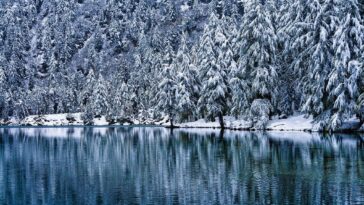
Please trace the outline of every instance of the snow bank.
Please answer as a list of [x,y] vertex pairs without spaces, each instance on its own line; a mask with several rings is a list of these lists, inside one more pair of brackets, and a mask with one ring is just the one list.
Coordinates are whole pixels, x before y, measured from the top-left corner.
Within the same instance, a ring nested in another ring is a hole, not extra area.
[[[312,116],[310,117],[306,117],[302,114],[297,114],[284,119],[274,119],[269,121],[267,125],[266,130],[271,131],[309,131],[316,132],[320,131],[320,126],[314,121]],[[224,117],[225,125],[227,129],[238,130],[251,130],[253,127],[252,123],[244,120],[240,120],[233,117],[228,116]],[[197,121],[185,123],[177,124],[178,127],[185,128],[220,128],[220,126],[217,119],[215,122],[208,122],[203,119]],[[342,131],[364,131],[364,124],[359,130],[360,124],[359,119],[353,118],[341,124],[343,125],[337,130]]]
[[83,125],[83,121],[81,119],[81,113],[76,113],[74,114],[60,114],[44,115],[38,116],[40,115],[34,115],[26,117],[26,118],[19,123],[20,125],[33,126],[56,126],[79,125]]
[[[84,123],[81,118],[81,113],[70,114],[38,115],[29,116],[20,122],[16,122],[13,118],[9,123],[2,123],[0,120],[0,124],[31,126],[82,126]],[[318,125],[314,121],[312,117],[307,118],[301,114],[297,114],[286,119],[274,119],[269,121],[265,130],[274,131],[312,131],[316,132],[319,131]],[[148,119],[121,119],[121,121],[114,121],[111,123],[103,116],[93,120],[95,126],[122,125],[152,125],[169,126],[168,118],[166,117],[159,121]],[[244,120],[229,116],[225,116],[224,119],[226,129],[237,130],[251,130],[253,127],[252,123]],[[207,121],[204,118],[196,121],[176,124],[177,127],[184,128],[199,128],[197,129],[208,128],[218,129],[221,128],[217,119],[213,122]],[[343,123],[342,127],[338,130],[343,131],[358,130],[364,132],[364,126],[363,124],[359,130],[360,125],[359,121],[353,118]]]
[[308,118],[307,118],[303,115],[295,115],[297,116],[292,116],[285,119],[272,120],[268,123],[267,128],[269,130],[274,130],[279,131],[283,130],[288,131],[312,131],[313,129],[313,125],[314,125],[312,117]]
[[[185,123],[177,124],[178,127],[185,128],[220,128],[220,125],[217,119],[216,118],[215,122],[209,122],[204,119],[201,119],[194,122],[189,122]],[[225,116],[224,119],[225,124],[226,128],[233,129],[248,129],[252,127],[250,123],[244,120],[240,120],[230,116]]]
[[[307,131],[312,130],[313,125],[312,118],[305,118],[304,115],[296,115],[298,116],[293,116],[286,119],[272,120],[267,124],[267,130],[286,131]],[[247,130],[252,128],[252,123],[244,120],[240,120],[233,117],[227,116],[229,117],[224,117],[225,124],[227,129],[234,129]],[[185,128],[221,128],[217,120],[214,122],[208,122],[203,119],[194,122],[182,123],[177,125],[178,127]]]
[[218,122],[208,122],[203,119],[200,119],[200,120],[192,122],[182,123],[181,124],[177,124],[178,127],[187,128],[219,128],[220,126]]
[[[13,120],[7,123],[0,121],[0,125],[6,125],[19,126],[17,125],[26,126],[80,126],[85,125],[81,117],[82,113],[74,113],[72,114],[62,114],[40,115],[35,115],[29,116],[19,122],[20,121]],[[160,125],[165,124],[168,119],[165,119],[159,122],[154,121],[149,119],[120,119],[120,121],[116,120],[112,122],[108,121],[105,116],[101,116],[93,119],[93,125],[96,126],[122,125],[132,125],[130,124],[139,125],[147,125],[145,124],[151,125],[158,124]]]

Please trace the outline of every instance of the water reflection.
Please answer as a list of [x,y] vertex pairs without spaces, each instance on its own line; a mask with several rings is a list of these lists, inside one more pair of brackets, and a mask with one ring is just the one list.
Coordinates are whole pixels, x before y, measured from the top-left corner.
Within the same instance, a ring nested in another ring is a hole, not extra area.
[[286,133],[278,132],[263,133],[227,131],[223,134],[216,130],[207,130],[196,129],[171,131],[161,128],[126,127],[112,128],[18,128],[0,129],[0,204],[364,204],[364,149],[363,135],[338,135],[327,137],[316,134],[290,132]]

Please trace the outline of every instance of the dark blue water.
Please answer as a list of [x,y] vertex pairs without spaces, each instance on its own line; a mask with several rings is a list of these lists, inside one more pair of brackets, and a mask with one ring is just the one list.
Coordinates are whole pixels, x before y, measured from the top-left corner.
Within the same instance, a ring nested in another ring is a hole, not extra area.
[[19,128],[0,129],[0,204],[134,204],[307,204],[364,204],[364,136],[356,135],[341,135],[325,136],[298,132],[286,133],[278,132],[268,133],[236,132],[228,131],[220,134],[217,130],[176,130],[172,132],[162,128],[123,127],[125,128]]

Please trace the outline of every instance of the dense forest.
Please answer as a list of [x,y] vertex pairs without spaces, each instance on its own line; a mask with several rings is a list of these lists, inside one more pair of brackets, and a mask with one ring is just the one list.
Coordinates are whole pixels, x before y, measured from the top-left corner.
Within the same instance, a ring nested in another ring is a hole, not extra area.
[[20,119],[30,115],[82,112],[85,122],[91,122],[94,117],[104,115],[109,118],[126,117],[142,117],[156,119],[167,116],[174,122],[190,121],[201,118],[222,120],[224,115],[230,115],[250,120],[259,128],[263,128],[272,116],[288,116],[298,111],[311,115],[327,130],[335,130],[346,120],[355,116],[364,121],[364,0],[127,0],[1,0],[0,8],[0,118],[7,119],[11,117]]

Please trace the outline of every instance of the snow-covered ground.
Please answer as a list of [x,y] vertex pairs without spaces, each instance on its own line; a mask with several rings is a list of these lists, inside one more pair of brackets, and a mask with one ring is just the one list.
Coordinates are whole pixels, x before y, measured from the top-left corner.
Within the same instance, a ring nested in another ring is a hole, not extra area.
[[[42,115],[41,116],[37,115],[30,116],[19,122],[12,120],[7,125],[38,126],[82,126],[84,124],[81,118],[81,113],[75,113],[73,114],[64,114]],[[274,131],[319,131],[312,117],[306,117],[302,114],[297,114],[284,119],[274,119],[269,121],[265,130]],[[141,120],[137,119],[130,120],[130,122],[111,124],[106,120],[105,115],[100,118],[95,118],[93,121],[95,126],[122,125],[154,125],[169,126],[168,119],[167,117],[159,121],[148,119]],[[224,117],[226,129],[239,130],[249,130],[253,127],[251,122],[229,116]],[[175,125],[181,128],[214,128],[218,129],[220,126],[217,120],[214,122],[210,122],[203,119],[192,122],[182,123]],[[364,125],[358,130],[359,121],[355,119],[351,119],[343,124],[341,129],[346,131],[349,130],[364,131]]]
[[[312,117],[306,117],[302,114],[296,114],[285,119],[274,119],[269,121],[267,125],[266,130],[273,131],[311,131],[316,132],[320,131],[319,125],[315,123]],[[250,122],[239,119],[232,117],[224,117],[225,124],[226,128],[231,129],[250,130],[253,126]],[[185,128],[221,128],[217,120],[214,122],[208,122],[203,119],[194,122],[182,123],[177,125],[178,127]],[[346,131],[353,130],[357,131],[359,123],[360,123],[358,119],[353,118],[343,123],[343,124],[339,130]],[[363,124],[360,131],[364,131],[364,126]]]
[[[297,116],[292,116],[286,119],[278,119],[269,121],[267,126],[267,130],[284,131],[312,131],[314,123],[312,118],[305,118],[304,115],[295,115]],[[233,117],[224,117],[226,128],[231,129],[238,129],[247,130],[252,128],[252,124],[248,121],[237,119]],[[212,122],[208,122],[203,119],[193,122],[183,123],[176,125],[183,128],[220,128],[218,121]]]
[[[63,114],[41,115],[34,115],[26,117],[26,118],[19,122],[15,122],[14,120],[9,124],[12,125],[33,126],[81,126],[85,124],[81,118],[82,113],[75,113],[73,114]],[[103,117],[93,119],[93,122],[95,126],[106,126],[111,124],[107,121],[105,116],[101,116]],[[140,124],[136,119],[133,123],[134,124]],[[129,125],[131,123],[125,123],[121,125]],[[121,124],[114,124],[116,125],[120,125]]]
[[307,118],[303,115],[296,115],[294,116],[288,117],[287,119],[283,119],[271,120],[268,124],[267,129],[270,130],[275,130],[279,131],[283,130],[288,131],[315,131],[313,127],[314,127],[314,123],[312,117]]
[[[20,125],[31,126],[64,126],[71,125],[75,126],[79,125],[83,125],[83,121],[81,119],[81,113],[75,113],[71,115],[63,114],[42,115],[41,116],[37,115],[28,116],[23,120],[19,123]],[[70,116],[72,120],[69,118]]]
[[[215,122],[209,122],[204,119],[200,119],[200,120],[192,122],[183,123],[177,124],[178,127],[185,128],[220,128],[220,125],[217,119]],[[248,122],[244,120],[240,120],[233,117],[227,116],[225,118],[224,116],[224,121],[227,128],[232,129],[248,129],[252,127],[250,122]]]

